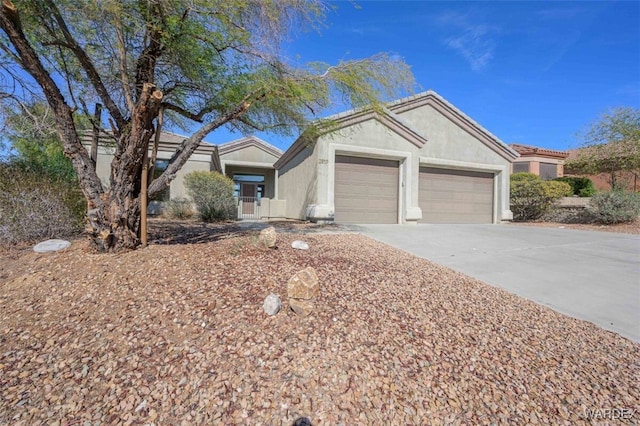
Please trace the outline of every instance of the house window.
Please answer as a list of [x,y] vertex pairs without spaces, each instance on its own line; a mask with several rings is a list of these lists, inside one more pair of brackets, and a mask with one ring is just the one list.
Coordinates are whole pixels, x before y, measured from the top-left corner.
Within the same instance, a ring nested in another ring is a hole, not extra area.
[[557,177],[557,165],[552,163],[540,163],[540,177],[544,180],[549,180],[553,179]]
[[[169,162],[168,160],[156,160],[154,164],[152,180],[157,178],[167,169]],[[155,201],[170,201],[170,186],[169,186],[155,196],[150,198],[150,200]]]
[[514,162],[512,165],[513,173],[525,172],[529,172],[529,162]]
[[242,194],[243,197],[254,197],[260,200],[264,194],[265,183],[265,175],[243,174],[238,174],[234,173],[232,178],[234,182],[234,197],[238,197]]

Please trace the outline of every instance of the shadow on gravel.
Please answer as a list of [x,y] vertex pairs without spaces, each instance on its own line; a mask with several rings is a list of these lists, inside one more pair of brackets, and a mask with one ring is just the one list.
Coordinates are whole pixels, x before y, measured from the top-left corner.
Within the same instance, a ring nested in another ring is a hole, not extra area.
[[202,244],[227,239],[257,234],[261,230],[271,226],[275,227],[277,232],[299,234],[322,233],[341,233],[354,231],[344,226],[333,224],[318,224],[302,221],[231,221],[212,223],[205,223],[192,220],[170,220],[153,218],[148,221],[149,237],[149,244],[167,245],[194,244]]

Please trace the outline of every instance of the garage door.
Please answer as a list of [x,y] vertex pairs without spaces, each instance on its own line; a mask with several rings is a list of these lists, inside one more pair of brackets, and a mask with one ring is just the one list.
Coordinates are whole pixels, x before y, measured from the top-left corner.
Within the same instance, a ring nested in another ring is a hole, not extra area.
[[335,214],[335,222],[340,223],[398,223],[398,196],[399,162],[395,161],[336,155],[335,164],[335,188],[334,192]]
[[480,172],[421,167],[419,182],[419,204],[423,216],[421,222],[430,223],[493,223],[493,174]]

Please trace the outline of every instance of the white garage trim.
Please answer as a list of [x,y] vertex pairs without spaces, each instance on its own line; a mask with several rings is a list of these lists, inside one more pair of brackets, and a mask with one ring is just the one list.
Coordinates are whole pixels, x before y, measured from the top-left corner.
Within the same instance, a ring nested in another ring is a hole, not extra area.
[[493,192],[494,196],[493,205],[493,223],[497,223],[502,220],[512,220],[512,214],[509,208],[509,170],[507,166],[490,164],[460,161],[421,156],[419,159],[420,166],[448,169],[452,169],[483,172],[491,172],[495,173],[493,181],[494,188]]

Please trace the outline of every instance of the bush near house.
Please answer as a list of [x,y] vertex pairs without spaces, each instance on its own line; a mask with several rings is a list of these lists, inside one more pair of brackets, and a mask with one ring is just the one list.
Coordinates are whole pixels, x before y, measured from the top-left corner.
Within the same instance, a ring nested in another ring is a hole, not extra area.
[[188,193],[195,204],[201,219],[205,222],[210,222],[228,219],[235,217],[237,210],[236,202],[233,196],[233,181],[229,178],[217,172],[194,171],[185,176],[185,184]]
[[562,177],[556,178],[552,181],[567,182],[571,187],[574,195],[581,197],[591,197],[595,193],[595,189],[594,184],[592,180],[586,177],[581,177],[566,176]]
[[548,181],[544,181],[537,175],[524,172],[511,174],[510,189],[510,202],[515,221],[520,221],[535,220],[541,217],[550,207],[555,200],[572,194],[571,186],[567,182]]
[[0,163],[0,244],[12,244],[37,241],[50,238],[64,238],[77,234],[81,231],[86,209],[86,202],[75,180],[66,179],[42,173],[42,170],[30,168],[22,163]]
[[173,219],[187,219],[192,217],[194,213],[192,207],[191,201],[183,198],[177,198],[179,199],[170,200],[164,203],[163,214],[167,217]]
[[611,224],[629,222],[636,220],[640,215],[640,194],[633,192],[618,190],[602,192],[597,193],[591,198],[590,207],[590,211],[595,221],[605,224]]

